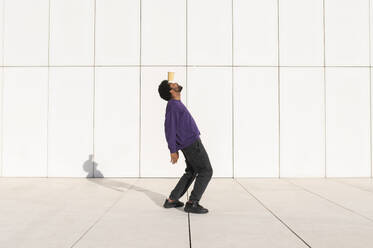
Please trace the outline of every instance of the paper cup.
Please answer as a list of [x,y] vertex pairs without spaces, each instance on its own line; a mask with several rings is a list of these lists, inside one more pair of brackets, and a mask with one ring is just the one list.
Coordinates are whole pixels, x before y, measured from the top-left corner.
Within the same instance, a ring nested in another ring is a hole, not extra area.
[[174,80],[174,72],[168,72],[168,80],[169,82],[173,82]]

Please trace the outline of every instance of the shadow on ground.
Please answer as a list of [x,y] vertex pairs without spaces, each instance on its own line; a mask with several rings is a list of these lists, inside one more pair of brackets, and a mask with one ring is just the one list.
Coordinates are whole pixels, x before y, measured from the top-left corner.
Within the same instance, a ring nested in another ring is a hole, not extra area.
[[[105,178],[102,172],[97,169],[97,163],[93,161],[93,156],[91,153],[88,160],[83,163],[83,170],[88,173],[86,177],[90,182],[94,183],[103,187],[109,188],[121,192],[125,192],[129,190],[134,190],[140,192],[144,194],[155,203],[159,207],[163,208],[163,204],[167,196],[138,186],[134,184],[130,184],[125,182],[120,179],[115,179]],[[183,208],[175,208],[180,211],[183,211]]]

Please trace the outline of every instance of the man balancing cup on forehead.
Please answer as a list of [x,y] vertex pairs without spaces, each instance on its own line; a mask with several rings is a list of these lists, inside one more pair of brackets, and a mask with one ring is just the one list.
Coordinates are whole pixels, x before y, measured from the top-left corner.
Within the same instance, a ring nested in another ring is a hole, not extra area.
[[194,180],[196,179],[194,186],[188,201],[185,205],[184,211],[194,213],[207,213],[209,210],[198,204],[212,176],[213,172],[208,155],[201,141],[199,129],[190,113],[180,99],[180,94],[183,87],[177,83],[173,83],[173,72],[169,73],[168,80],[163,80],[159,86],[158,90],[161,98],[168,101],[166,109],[164,128],[166,138],[171,155],[171,160],[172,164],[176,163],[179,157],[178,149],[182,151],[184,155],[186,164],[186,168],[184,173],[171,193],[164,203],[164,208],[181,207],[185,204],[178,200],[182,197]]

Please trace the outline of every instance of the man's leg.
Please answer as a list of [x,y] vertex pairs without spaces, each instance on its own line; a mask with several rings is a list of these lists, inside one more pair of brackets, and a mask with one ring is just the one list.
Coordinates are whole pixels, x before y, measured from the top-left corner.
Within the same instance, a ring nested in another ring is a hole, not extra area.
[[208,155],[202,143],[200,141],[197,146],[200,152],[199,157],[198,155],[199,160],[194,160],[192,161],[197,161],[193,165],[194,170],[198,173],[193,189],[189,198],[189,202],[195,201],[199,201],[201,198],[207,186],[210,181],[213,174],[213,169],[212,169]]
[[183,196],[195,178],[196,177],[196,173],[191,165],[187,159],[185,160],[186,164],[186,167],[185,172],[178,182],[177,184],[171,193],[169,197],[170,200],[177,200]]

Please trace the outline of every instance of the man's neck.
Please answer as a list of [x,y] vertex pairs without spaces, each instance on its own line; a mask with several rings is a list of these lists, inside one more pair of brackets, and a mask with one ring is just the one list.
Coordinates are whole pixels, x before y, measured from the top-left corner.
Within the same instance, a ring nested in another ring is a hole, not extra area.
[[175,97],[172,99],[176,100],[179,100],[180,102],[180,96]]

